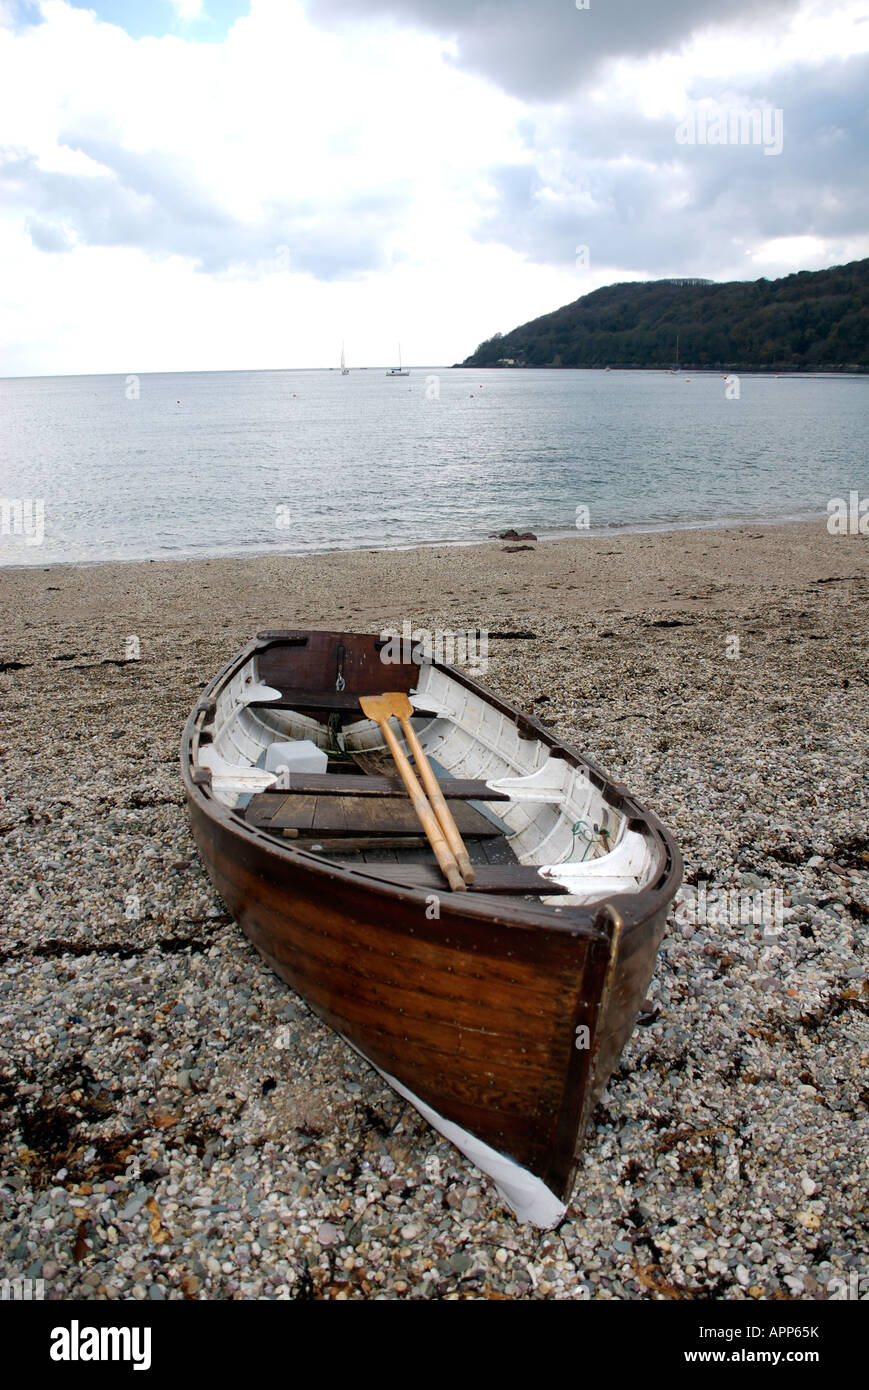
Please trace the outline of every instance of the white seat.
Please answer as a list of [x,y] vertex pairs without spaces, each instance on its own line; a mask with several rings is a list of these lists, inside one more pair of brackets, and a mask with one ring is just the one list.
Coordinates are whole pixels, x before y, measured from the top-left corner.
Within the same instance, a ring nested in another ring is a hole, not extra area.
[[542,877],[566,887],[572,895],[583,901],[594,900],[615,893],[637,891],[649,868],[649,849],[644,836],[633,831],[626,831],[618,845],[609,853],[583,863],[540,866],[538,870]]

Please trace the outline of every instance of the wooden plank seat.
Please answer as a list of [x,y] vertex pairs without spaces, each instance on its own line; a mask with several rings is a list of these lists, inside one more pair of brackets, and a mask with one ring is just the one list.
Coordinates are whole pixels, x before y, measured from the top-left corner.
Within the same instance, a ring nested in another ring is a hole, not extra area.
[[[246,822],[268,831],[279,833],[294,831],[300,836],[327,837],[331,838],[382,835],[419,835],[422,829],[407,795],[371,798],[349,795],[325,796],[279,791],[258,793],[252,797],[245,811]],[[500,837],[502,830],[464,801],[457,800],[450,807],[462,835],[471,838]]]
[[[251,707],[260,707],[273,709],[308,710],[328,713],[339,712],[358,714],[360,719],[364,718],[359,702],[359,695],[346,692],[320,691],[299,688],[283,688],[280,698],[264,699],[254,699],[247,702]],[[433,718],[437,716],[437,711],[415,707],[414,715]]]
[[[538,895],[547,896],[570,892],[568,888],[541,877],[533,866],[517,865],[475,865],[475,882],[467,888],[469,892],[488,894]],[[353,865],[354,871],[407,887],[435,891],[449,891],[444,878],[436,864],[387,864],[381,865]]]
[[[359,796],[363,797],[406,796],[403,784],[398,776],[332,773],[291,773],[287,791],[296,794],[328,796]],[[441,790],[447,800],[509,801],[509,794],[493,791],[481,780],[443,777],[439,779]]]

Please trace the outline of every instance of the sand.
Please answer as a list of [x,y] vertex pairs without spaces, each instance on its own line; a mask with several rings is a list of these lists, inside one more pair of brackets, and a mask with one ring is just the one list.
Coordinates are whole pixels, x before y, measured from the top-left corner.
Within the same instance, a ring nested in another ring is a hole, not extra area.
[[[305,557],[265,557],[0,570],[8,642],[16,639],[19,618],[32,625],[47,620],[59,624],[111,624],[166,636],[175,631],[198,637],[221,626],[237,644],[256,626],[341,624],[366,630],[407,617],[429,626],[489,625],[545,613],[581,620],[583,616],[678,608],[697,614],[752,605],[753,601],[801,592],[818,580],[866,578],[865,538],[829,536],[821,519],[809,523],[587,536],[538,543],[533,549],[508,554],[503,543],[397,551],[336,552]],[[160,623],[150,625],[156,607]]]

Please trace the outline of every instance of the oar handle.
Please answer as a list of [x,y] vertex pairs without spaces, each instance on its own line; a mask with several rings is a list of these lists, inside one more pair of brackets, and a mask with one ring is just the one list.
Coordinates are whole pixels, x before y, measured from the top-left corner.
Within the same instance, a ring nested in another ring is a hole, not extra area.
[[452,890],[457,891],[465,890],[466,884],[449,844],[418,780],[387,718],[377,720],[413,804],[414,809],[430,843],[438,863]]
[[398,716],[406,740],[412,752],[426,792],[465,882],[469,885],[473,884],[475,875],[466,847],[434,773],[408,717]]

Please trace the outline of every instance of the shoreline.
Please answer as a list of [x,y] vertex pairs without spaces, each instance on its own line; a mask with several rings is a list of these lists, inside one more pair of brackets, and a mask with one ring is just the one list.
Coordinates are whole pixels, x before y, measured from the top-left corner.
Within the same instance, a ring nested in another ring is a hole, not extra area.
[[[834,583],[862,579],[869,551],[862,536],[830,536],[822,519],[769,526],[752,522],[735,527],[572,535],[537,543],[490,541],[464,546],[440,545],[403,549],[112,562],[0,569],[0,591],[6,600],[6,646],[20,635],[30,641],[48,617],[62,627],[83,622],[101,634],[106,660],[118,656],[119,630],[165,644],[177,626],[177,611],[183,607],[187,618],[186,639],[196,641],[219,626],[243,644],[257,627],[384,628],[408,620],[449,628],[514,628],[516,615],[530,614],[582,624],[604,614],[677,611],[706,615],[742,606],[752,593],[770,600],[793,589],[797,576]],[[27,610],[28,622],[19,623],[19,611]]]
[[832,379],[869,377],[869,367],[861,365],[848,366],[796,367],[757,364],[749,365],[721,364],[698,366],[680,363],[678,367],[664,365],[650,366],[616,365],[522,364],[487,364],[457,363],[445,370],[492,371],[560,371],[643,372],[682,375],[689,372],[695,375],[710,375],[733,374],[747,376],[793,376],[798,378],[813,379],[820,377]]
[[[440,547],[463,550],[504,545],[500,538],[488,537],[484,539],[426,541],[388,546],[354,546],[294,551],[274,549],[122,558],[75,560],[53,560],[45,564],[4,563],[0,553],[0,577],[5,572],[46,572],[59,569],[88,570],[108,566],[205,563],[224,561],[253,561],[267,559],[301,560],[310,558],[432,551]],[[533,545],[545,545],[561,541],[614,540],[622,536],[680,534],[684,532],[735,531],[758,525],[774,527],[802,526],[822,521],[827,513],[819,512],[761,519],[726,518],[721,520],[683,522],[643,522],[621,525],[567,529],[537,534]]]

